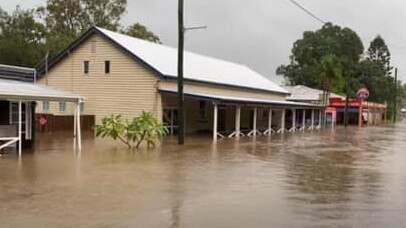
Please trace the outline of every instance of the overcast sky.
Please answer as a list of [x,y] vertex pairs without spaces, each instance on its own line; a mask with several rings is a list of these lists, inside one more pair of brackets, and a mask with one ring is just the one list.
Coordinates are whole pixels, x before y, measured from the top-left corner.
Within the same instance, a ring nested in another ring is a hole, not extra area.
[[[301,37],[304,30],[315,30],[321,27],[321,23],[313,19],[287,0],[185,0],[185,17],[187,26],[207,25],[209,29],[188,32],[186,38],[186,49],[195,52],[244,64],[279,83],[281,79],[274,76],[277,66],[288,63],[288,59],[293,42]],[[406,57],[406,30],[404,24],[406,20],[406,1],[398,0],[296,0],[323,20],[352,28],[358,33],[367,48],[372,38],[378,34],[382,35],[387,42],[392,53],[392,64],[398,67],[401,79],[406,80],[406,68],[402,64]],[[165,44],[176,47],[177,43],[177,0],[128,0],[127,12],[123,19],[122,23],[126,25],[136,22],[140,22],[146,25],[158,35]],[[24,8],[29,8],[44,4],[46,0],[1,0],[1,7],[7,10],[13,10],[17,4]]]

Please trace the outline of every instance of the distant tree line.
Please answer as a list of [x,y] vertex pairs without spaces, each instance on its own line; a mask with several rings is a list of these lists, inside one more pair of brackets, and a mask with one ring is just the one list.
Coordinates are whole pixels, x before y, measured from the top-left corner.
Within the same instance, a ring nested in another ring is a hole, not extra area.
[[127,0],[100,0],[96,1],[92,0],[47,0],[46,5],[33,9],[24,10],[17,6],[13,12],[6,12],[0,8],[0,63],[4,64],[34,67],[39,65],[47,53],[52,57],[61,51],[81,34],[92,26],[97,26],[139,38],[148,40],[154,42],[160,43],[160,38],[143,25],[138,23],[125,27],[120,24],[120,20],[126,12]]
[[312,31],[305,31],[302,38],[296,41],[293,46],[289,64],[278,67],[277,74],[284,76],[288,85],[303,85],[341,94],[349,93],[349,98],[355,98],[357,90],[364,87],[370,91],[370,96],[369,101],[388,103],[389,117],[394,112],[393,105],[396,91],[398,92],[398,107],[404,107],[406,104],[406,86],[399,81],[396,90],[390,51],[384,40],[379,34],[371,41],[367,50],[365,51],[361,40],[357,33],[349,28],[345,28],[329,23],[325,23],[320,30]]

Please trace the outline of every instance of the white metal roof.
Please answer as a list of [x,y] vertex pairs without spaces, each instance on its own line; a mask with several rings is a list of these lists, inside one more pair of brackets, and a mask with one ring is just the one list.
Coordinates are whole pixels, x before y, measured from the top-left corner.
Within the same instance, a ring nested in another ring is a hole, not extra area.
[[[303,85],[298,85],[294,86],[284,86],[285,89],[290,92],[290,96],[286,99],[288,100],[295,101],[305,101],[318,102],[322,100],[322,97],[323,91],[305,86]],[[335,93],[330,93],[330,97],[336,97],[345,98]]]
[[[244,97],[226,96],[220,95],[206,94],[200,93],[188,90],[185,90],[184,93],[187,96],[192,96],[198,98],[204,99],[215,100],[222,102],[240,103],[255,104],[263,104],[280,106],[299,107],[323,108],[323,106],[321,105],[309,103],[280,100],[271,100],[267,99],[249,98]],[[160,89],[161,92],[166,93],[177,94],[177,90],[167,89]]]
[[41,100],[50,101],[59,101],[76,102],[80,99],[84,99],[81,96],[59,90],[43,85],[36,84],[11,80],[0,79],[0,99],[9,100],[14,100],[19,101],[17,100],[32,101],[43,101]]
[[[238,64],[185,51],[184,54],[184,78],[192,80],[220,84],[250,88],[282,93],[288,93],[285,89],[277,85],[268,79],[252,70],[246,66]],[[95,28],[120,45],[128,51],[142,60],[165,76],[177,77],[177,49],[172,47],[167,46],[150,42],[100,28]]]

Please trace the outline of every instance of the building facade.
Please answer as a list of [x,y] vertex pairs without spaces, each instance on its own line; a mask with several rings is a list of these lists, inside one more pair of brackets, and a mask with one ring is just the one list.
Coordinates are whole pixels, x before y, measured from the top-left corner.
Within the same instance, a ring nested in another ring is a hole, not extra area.
[[[50,61],[47,75],[44,69],[40,70],[39,83],[84,96],[86,103],[81,109],[81,115],[94,117],[94,122],[98,123],[103,117],[115,114],[120,114],[127,118],[132,118],[139,115],[144,110],[152,113],[169,127],[174,134],[177,127],[177,92],[177,52],[174,48],[141,40],[99,28],[91,28],[59,55]],[[188,52],[185,52],[185,74],[186,133],[213,131],[215,122],[219,132],[231,133],[236,130],[238,118],[240,124],[239,129],[249,132],[261,129],[267,130],[271,124],[277,129],[284,128],[286,118],[286,111],[301,107],[310,110],[317,111],[321,108],[316,105],[287,101],[288,92],[274,83],[245,66]],[[73,112],[73,107],[64,103],[53,103],[41,102],[36,109],[38,114],[65,117],[71,116]],[[269,116],[273,117],[270,121]]]

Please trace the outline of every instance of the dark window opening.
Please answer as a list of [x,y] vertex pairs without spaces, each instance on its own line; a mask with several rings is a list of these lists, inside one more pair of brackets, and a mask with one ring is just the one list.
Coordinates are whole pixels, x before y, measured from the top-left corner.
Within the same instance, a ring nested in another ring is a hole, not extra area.
[[105,74],[109,74],[110,72],[110,65],[111,65],[110,61],[105,61]]
[[89,61],[84,61],[84,74],[88,74],[89,72]]
[[199,104],[199,119],[202,120],[206,120],[207,117],[206,112],[206,102],[204,101],[200,101]]

